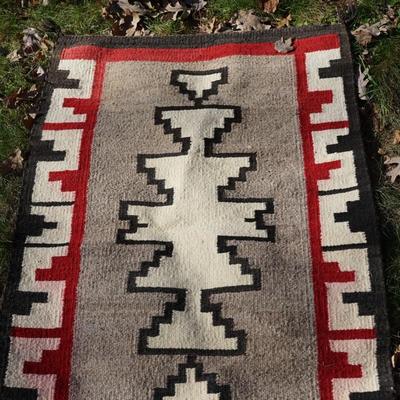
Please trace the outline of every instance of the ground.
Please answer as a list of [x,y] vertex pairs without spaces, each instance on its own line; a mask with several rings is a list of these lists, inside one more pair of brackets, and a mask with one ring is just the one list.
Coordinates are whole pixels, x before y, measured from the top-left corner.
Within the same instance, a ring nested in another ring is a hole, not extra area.
[[[400,65],[396,56],[400,54],[400,31],[398,22],[400,6],[400,0],[263,0],[209,0],[205,7],[195,13],[189,5],[201,4],[199,0],[185,1],[189,8],[185,10],[176,6],[167,13],[161,13],[157,11],[168,8],[168,1],[141,2],[151,4],[150,10],[131,13],[115,5],[111,7],[107,0],[67,1],[50,0],[47,6],[40,0],[26,0],[18,1],[0,0],[0,160],[6,160],[17,148],[21,149],[23,158],[29,157],[29,130],[43,77],[39,66],[46,68],[52,45],[60,31],[67,34],[132,34],[136,29],[138,34],[155,34],[160,35],[222,31],[226,29],[248,29],[236,18],[239,10],[253,10],[256,20],[275,29],[288,25],[331,24],[344,21],[351,32],[364,24],[372,25],[389,19],[389,23],[378,28],[379,36],[373,37],[370,43],[363,43],[359,36],[351,36],[356,72],[359,65],[363,71],[367,70],[366,100],[360,100],[360,111],[364,125],[364,138],[372,177],[382,236],[388,302],[394,350],[400,342],[400,182],[388,180],[383,162],[386,157],[400,156]],[[6,278],[21,182],[21,172],[15,156],[12,162],[6,161],[2,166],[0,178],[0,298]],[[23,37],[22,31],[29,27],[36,29],[42,39],[36,43],[33,34],[24,41],[25,51],[20,50]],[[262,10],[266,3],[276,3],[277,9],[267,13]],[[29,49],[29,41],[33,37],[33,45]],[[18,49],[12,58],[9,54]]]

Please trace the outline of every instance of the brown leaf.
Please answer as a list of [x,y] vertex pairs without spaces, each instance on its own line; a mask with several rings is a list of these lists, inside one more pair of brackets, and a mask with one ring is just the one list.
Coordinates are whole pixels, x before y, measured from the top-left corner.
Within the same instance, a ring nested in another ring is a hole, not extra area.
[[165,6],[165,11],[168,12],[176,13],[182,11],[186,10],[186,6],[182,4],[179,1],[174,4],[175,5],[170,4],[170,3]]
[[281,39],[280,39],[274,43],[275,50],[280,53],[287,53],[294,50],[293,43],[293,39],[291,38],[286,39],[286,41],[282,36]]
[[368,100],[367,93],[367,87],[370,81],[369,82],[368,74],[369,70],[368,68],[363,71],[361,70],[361,66],[359,66],[359,70],[357,82],[358,82],[358,94],[360,99],[363,100]]
[[263,0],[263,5],[262,3],[263,9],[263,11],[269,13],[274,13],[277,9],[280,0]]
[[398,178],[400,178],[400,156],[394,156],[392,157],[386,156],[384,163],[388,168],[386,172],[386,176],[390,179],[392,183],[395,183]]
[[42,37],[40,36],[38,31],[34,28],[29,27],[24,30],[23,31],[22,46],[22,50],[24,54],[29,54],[33,53],[37,51],[41,48]]
[[35,78],[40,78],[44,76],[45,74],[45,73],[44,69],[40,66],[39,65],[35,72],[34,73]]
[[391,359],[392,363],[392,367],[395,369],[399,369],[400,367],[400,345],[398,345],[395,349],[394,351]]
[[371,42],[374,35],[373,34],[371,30],[365,25],[363,25],[351,32],[353,36],[355,36],[357,42],[362,46],[366,46]]
[[387,17],[391,20],[396,20],[397,16],[396,9],[392,6],[388,5],[388,9],[386,13]]
[[175,21],[176,21],[179,13],[181,13],[185,11],[187,11],[187,7],[184,5],[182,5],[179,1],[174,4],[176,5],[169,4],[168,3],[164,10],[165,13],[172,13],[172,20]]
[[132,4],[127,0],[110,0],[107,6],[102,8],[102,16],[105,18],[109,18],[114,20],[118,20],[125,17],[131,16],[134,14],[139,14],[140,16],[148,14],[149,10],[140,2],[136,1]]
[[118,0],[117,2],[118,6],[122,9],[126,16],[127,15],[131,15],[136,14],[143,15],[147,14],[147,10],[140,2],[136,1],[132,4],[130,4],[128,0]]
[[199,11],[203,9],[206,6],[207,2],[206,0],[195,0],[190,2],[191,6],[191,10],[192,9],[195,11]]
[[292,16],[289,14],[288,16],[280,20],[277,24],[277,28],[289,27],[292,20]]
[[137,29],[138,23],[139,23],[141,18],[139,14],[135,13],[133,15],[132,13],[131,27],[126,30],[125,35],[126,36],[134,36],[135,33]]
[[36,114],[34,113],[29,113],[24,117],[22,122],[26,129],[30,131],[32,128],[34,121],[36,117]]
[[150,36],[154,36],[154,33],[152,32],[148,29],[139,29],[135,31],[134,36],[137,37]]
[[13,109],[19,106],[20,104],[25,103],[30,103],[35,101],[39,93],[38,89],[36,85],[32,85],[30,89],[24,89],[20,88],[16,90],[6,97],[3,100],[6,107]]
[[230,22],[235,29],[240,31],[263,30],[267,30],[271,28],[271,24],[268,24],[269,21],[254,14],[254,10],[240,10],[236,17],[232,18]]
[[112,26],[112,34],[115,36],[134,36],[139,29],[138,24],[140,23],[141,19],[140,15],[136,13],[131,14],[133,15],[129,15],[119,19],[120,20],[115,20]]
[[200,22],[199,27],[199,31],[203,33],[213,33],[218,32],[218,27],[222,24],[219,24],[216,17],[211,18],[213,19],[201,19]]
[[207,34],[214,33],[215,27],[217,23],[216,17],[214,17],[210,19],[203,18],[200,20],[199,27],[199,32],[204,33],[209,33]]
[[7,96],[3,100],[6,107],[12,109],[16,108],[22,101],[24,96],[24,92],[22,88],[20,88],[12,92]]
[[19,50],[15,50],[13,51],[6,56],[8,57],[6,57],[11,63],[19,61],[22,57],[19,52]]
[[45,52],[51,50],[54,46],[54,42],[46,38],[43,38],[40,44],[40,48]]
[[395,130],[393,134],[393,144],[400,144],[400,128],[399,130]]
[[382,33],[386,33],[389,29],[393,28],[389,17],[385,15],[380,21],[376,23],[371,25],[367,24],[362,25],[350,33],[352,33],[358,43],[362,46],[367,46],[371,42],[374,37],[378,37]]
[[14,150],[14,151],[8,158],[8,159],[2,162],[0,170],[2,175],[4,175],[12,173],[20,173],[23,169],[23,162],[24,160],[22,156],[21,150],[18,148]]

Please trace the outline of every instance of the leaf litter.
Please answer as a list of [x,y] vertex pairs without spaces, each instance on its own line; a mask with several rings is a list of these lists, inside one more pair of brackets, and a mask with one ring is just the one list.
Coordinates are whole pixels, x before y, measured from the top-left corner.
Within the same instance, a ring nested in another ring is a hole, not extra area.
[[15,174],[19,174],[22,172],[23,168],[23,164],[24,158],[22,157],[22,153],[20,149],[16,148],[10,156],[0,164],[0,172],[2,176],[14,173]]
[[398,129],[393,132],[393,142],[391,143],[395,144],[393,145],[400,144],[400,129]]
[[357,84],[358,88],[358,95],[361,100],[368,100],[367,91],[368,93],[367,87],[370,81],[368,73],[369,73],[369,68],[367,68],[363,71],[360,64],[358,72]]
[[276,9],[277,10],[280,0],[263,0],[262,3],[262,7],[264,12],[271,13],[275,13]]
[[393,20],[387,15],[384,15],[381,20],[371,25],[369,24],[364,24],[360,26],[356,29],[351,32],[355,38],[358,44],[364,47],[371,43],[371,41],[381,35],[382,33],[385,34],[396,27],[397,23],[397,19]]
[[271,29],[271,23],[269,18],[263,17],[256,15],[254,10],[241,10],[230,20],[230,24],[234,30],[239,31],[244,31],[259,30],[257,31],[267,30]]
[[386,156],[384,162],[384,163],[387,167],[386,176],[390,179],[391,183],[395,183],[399,178],[400,180],[400,156],[395,156],[389,157],[391,156]]
[[281,39],[280,39],[274,43],[274,47],[277,52],[285,54],[290,52],[294,50],[293,43],[293,38],[290,37],[286,39],[285,40],[282,36]]
[[158,18],[162,21],[183,19],[187,18],[192,14],[199,13],[207,4],[207,0],[190,0],[169,2],[157,1],[135,1],[131,3],[127,0],[109,0],[108,5],[102,8],[102,14],[103,18],[112,20],[112,34],[118,36],[137,36],[152,35],[149,29],[146,28],[147,22]]

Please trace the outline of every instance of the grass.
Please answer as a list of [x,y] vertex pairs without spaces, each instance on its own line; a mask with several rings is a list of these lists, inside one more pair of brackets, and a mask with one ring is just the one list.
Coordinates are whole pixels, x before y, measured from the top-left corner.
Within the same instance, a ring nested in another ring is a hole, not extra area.
[[315,24],[330,24],[337,23],[337,14],[335,5],[325,0],[284,0],[280,3],[279,12],[282,16],[290,14],[292,17],[293,24],[300,26]]
[[357,16],[358,22],[364,22],[373,21],[380,18],[384,12],[387,5],[396,5],[397,1],[375,0],[359,0],[358,5]]
[[[26,77],[27,69],[32,68],[32,63],[10,63],[3,55],[19,47],[22,30],[27,27],[41,28],[45,20],[50,18],[58,24],[64,33],[83,34],[109,34],[111,23],[101,18],[101,2],[94,0],[74,2],[50,0],[50,6],[37,6],[22,10],[13,2],[6,0],[0,0],[0,53],[0,95],[4,97],[20,87],[25,88],[32,84]],[[370,77],[369,94],[380,124],[373,134],[382,149],[388,154],[400,154],[400,144],[393,144],[393,131],[400,128],[400,92],[398,88],[400,80],[400,64],[397,57],[400,52],[400,29],[388,35],[383,35],[372,42],[368,49],[368,54],[363,54],[363,49],[353,42],[353,51],[356,62],[370,67],[369,72]],[[388,184],[380,168],[380,177],[375,187],[376,199],[381,219],[381,224],[389,307],[393,335],[395,342],[400,343],[400,322],[396,318],[400,313],[400,194],[399,185]],[[291,14],[292,24],[298,26],[313,24],[330,24],[339,22],[337,6],[344,3],[344,0],[281,0],[279,7],[273,18],[279,19]],[[9,259],[14,219],[21,182],[20,178],[15,176],[0,177],[0,290],[6,274],[6,269]],[[13,110],[8,109],[0,101],[0,160],[4,159],[17,147],[26,150],[28,134],[21,121],[26,111],[24,107]],[[215,17],[218,21],[227,21],[240,10],[254,9],[258,13],[262,13],[259,0],[209,0],[205,14],[209,18]],[[358,0],[357,12],[351,25],[352,29],[366,23],[373,23],[379,21],[385,11],[387,5],[400,5],[400,0]],[[191,30],[188,20],[166,20],[161,17],[145,20],[146,27],[155,35],[167,35],[187,32]],[[47,64],[45,59],[35,63]]]
[[168,20],[164,20],[161,18],[157,18],[155,19],[151,19],[146,23],[146,27],[152,32],[156,35],[161,36],[165,36],[174,34],[189,33],[189,29],[187,25],[181,19],[173,20],[172,19]]
[[381,116],[382,121],[385,125],[400,126],[400,91],[398,90],[400,79],[400,65],[396,59],[395,54],[400,54],[400,31],[396,34],[386,38],[378,42],[372,53],[372,60],[370,72],[372,82],[370,95],[379,108],[379,112]]
[[221,20],[229,20],[236,13],[240,10],[250,10],[248,9],[260,10],[260,2],[257,0],[210,0],[208,4],[208,10],[211,15]]

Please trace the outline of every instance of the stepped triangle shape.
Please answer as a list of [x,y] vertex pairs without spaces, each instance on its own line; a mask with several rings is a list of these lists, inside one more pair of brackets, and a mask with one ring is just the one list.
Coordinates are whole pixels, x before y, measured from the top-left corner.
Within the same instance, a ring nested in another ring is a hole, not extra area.
[[203,100],[208,100],[209,96],[218,93],[219,85],[227,84],[228,74],[227,68],[219,68],[219,69],[203,71],[174,70],[171,76],[171,84],[179,87],[180,92],[188,96],[189,100],[193,100],[197,104],[201,104]]

